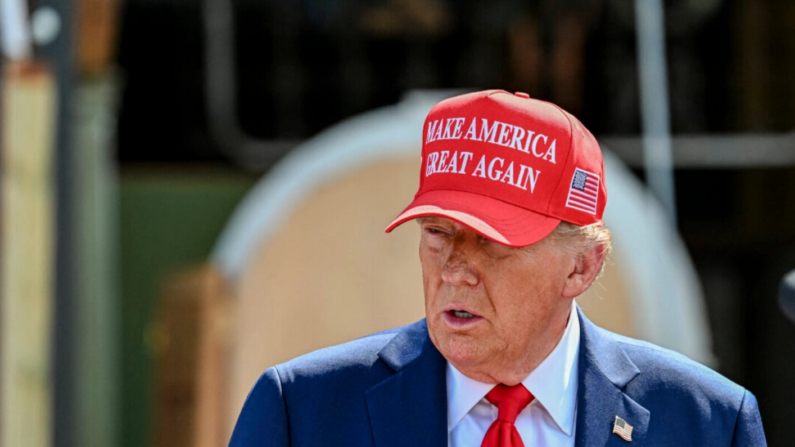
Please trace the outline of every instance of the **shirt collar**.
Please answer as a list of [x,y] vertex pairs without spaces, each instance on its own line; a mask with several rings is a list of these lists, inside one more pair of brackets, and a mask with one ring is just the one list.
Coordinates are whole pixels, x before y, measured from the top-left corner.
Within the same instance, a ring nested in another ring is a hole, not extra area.
[[[580,326],[574,302],[567,326],[561,339],[551,353],[521,382],[534,395],[535,399],[550,415],[560,430],[570,436],[574,430],[577,388],[578,355],[580,340]],[[446,377],[448,400],[448,430],[454,428],[466,415],[495,385],[478,382],[465,376],[447,361]]]

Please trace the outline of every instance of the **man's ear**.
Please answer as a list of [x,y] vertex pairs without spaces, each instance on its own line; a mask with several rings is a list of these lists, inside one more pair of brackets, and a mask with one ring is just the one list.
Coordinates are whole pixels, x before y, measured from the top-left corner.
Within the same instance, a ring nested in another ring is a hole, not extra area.
[[601,269],[605,255],[604,249],[600,244],[590,249],[583,251],[575,260],[574,270],[570,274],[567,279],[563,289],[562,296],[566,298],[574,298],[587,291],[598,275]]

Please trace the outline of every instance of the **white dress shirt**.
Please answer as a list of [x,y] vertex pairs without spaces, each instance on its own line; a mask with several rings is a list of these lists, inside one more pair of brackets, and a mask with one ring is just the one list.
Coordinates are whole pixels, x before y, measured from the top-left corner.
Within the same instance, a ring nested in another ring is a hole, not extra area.
[[[562,337],[550,354],[521,382],[536,398],[518,415],[515,425],[525,446],[573,447],[575,438],[578,356],[580,337],[580,328],[575,304]],[[448,408],[448,447],[480,447],[486,432],[498,415],[497,407],[487,401],[484,396],[496,385],[482,383],[466,377],[448,362],[446,373]]]

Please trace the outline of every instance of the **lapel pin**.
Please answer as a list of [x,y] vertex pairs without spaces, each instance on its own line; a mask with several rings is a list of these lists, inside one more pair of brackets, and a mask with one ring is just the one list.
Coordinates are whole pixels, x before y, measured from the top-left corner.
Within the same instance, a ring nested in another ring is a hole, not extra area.
[[616,434],[626,441],[631,442],[632,438],[631,437],[633,426],[629,424],[624,420],[616,415],[615,419],[612,433]]

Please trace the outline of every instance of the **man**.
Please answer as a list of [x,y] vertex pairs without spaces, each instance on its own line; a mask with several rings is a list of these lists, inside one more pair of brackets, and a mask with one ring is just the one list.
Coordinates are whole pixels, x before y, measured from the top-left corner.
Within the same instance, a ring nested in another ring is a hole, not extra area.
[[231,446],[513,446],[764,446],[765,440],[755,398],[748,391],[681,355],[596,328],[578,309],[573,299],[587,290],[598,275],[610,246],[610,235],[601,222],[607,198],[601,152],[595,139],[578,120],[555,105],[502,91],[484,91],[447,99],[434,107],[425,122],[419,190],[413,201],[386,230],[415,219],[421,232],[419,251],[425,296],[426,320],[306,355],[266,370],[248,396],[231,440]]

